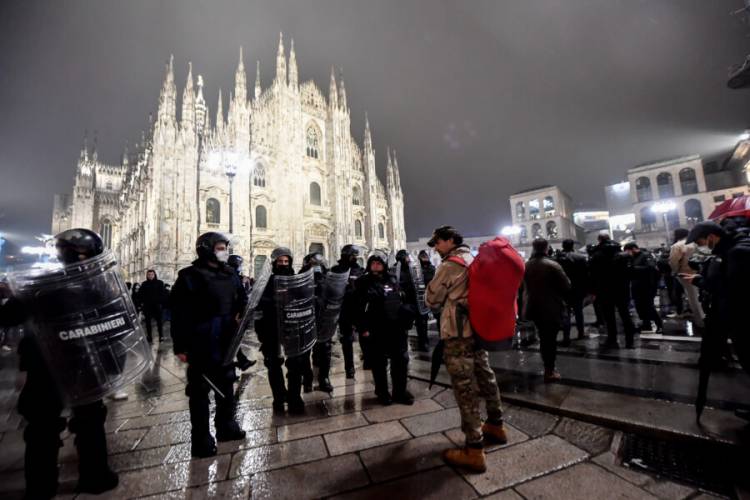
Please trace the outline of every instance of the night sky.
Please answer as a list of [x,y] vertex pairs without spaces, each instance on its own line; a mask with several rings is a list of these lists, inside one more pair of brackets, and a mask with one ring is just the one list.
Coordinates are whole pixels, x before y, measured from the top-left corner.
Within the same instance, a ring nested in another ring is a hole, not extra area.
[[603,185],[623,180],[627,169],[641,163],[695,153],[710,157],[728,151],[750,122],[750,91],[731,91],[726,86],[728,70],[750,51],[750,27],[729,13],[742,6],[741,0],[502,0],[482,1],[391,0],[233,1],[61,1],[3,0],[0,4],[0,230],[13,239],[49,231],[53,193],[70,191],[84,131],[98,131],[99,157],[107,162],[118,162],[126,141],[137,141],[151,111],[155,111],[167,58],[174,52],[179,96],[185,81],[188,60],[205,79],[205,95],[214,114],[218,89],[232,90],[239,46],[243,45],[249,85],[254,81],[255,60],[259,58],[264,88],[273,79],[279,31],[294,39],[301,80],[314,79],[327,95],[330,66],[343,68],[355,137],[361,145],[365,110],[369,113],[379,172],[384,173],[386,145],[397,149],[406,204],[407,238],[427,236],[435,225],[451,223],[468,235],[490,235],[509,222],[508,195],[541,184],[558,184],[583,208],[604,207]]

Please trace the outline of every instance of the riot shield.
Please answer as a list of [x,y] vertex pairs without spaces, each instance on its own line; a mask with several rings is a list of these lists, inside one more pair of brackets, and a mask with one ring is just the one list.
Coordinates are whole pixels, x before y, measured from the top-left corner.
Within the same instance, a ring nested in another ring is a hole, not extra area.
[[237,329],[232,339],[223,361],[224,366],[228,366],[234,362],[247,330],[253,327],[253,323],[255,312],[264,291],[272,274],[272,267],[269,259],[266,260],[262,268],[249,295],[246,307]]
[[311,350],[316,340],[316,327],[314,303],[314,273],[312,268],[303,274],[287,276],[274,275],[275,283],[275,300],[277,312],[279,339],[286,357],[290,358],[304,354]]
[[420,315],[425,315],[429,313],[429,309],[426,305],[425,301],[426,287],[420,263],[419,262],[415,262],[413,258],[410,258],[409,263],[409,269],[416,293],[417,307]]
[[14,295],[27,307],[29,325],[53,378],[57,381],[63,399],[71,406],[86,404],[101,399],[125,386],[145,371],[151,363],[151,349],[142,330],[135,307],[125,285],[113,254],[108,251],[93,258],[51,270],[19,271],[11,275],[11,285]]
[[317,324],[317,342],[326,342],[332,339],[335,333],[349,278],[349,270],[343,273],[328,272],[325,278],[322,294],[320,298],[320,309],[318,313]]

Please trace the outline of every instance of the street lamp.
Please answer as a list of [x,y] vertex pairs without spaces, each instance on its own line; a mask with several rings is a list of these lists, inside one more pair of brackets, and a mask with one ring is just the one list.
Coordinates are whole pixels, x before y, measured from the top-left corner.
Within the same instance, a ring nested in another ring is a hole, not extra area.
[[237,166],[232,162],[228,162],[225,166],[225,173],[229,181],[229,233],[233,235],[233,180],[236,175],[237,171]]
[[658,214],[662,214],[664,222],[665,227],[666,239],[666,243],[669,244],[671,238],[670,237],[669,227],[667,213],[672,211],[676,209],[676,204],[671,201],[665,201],[663,202],[658,202],[651,206],[651,211]]

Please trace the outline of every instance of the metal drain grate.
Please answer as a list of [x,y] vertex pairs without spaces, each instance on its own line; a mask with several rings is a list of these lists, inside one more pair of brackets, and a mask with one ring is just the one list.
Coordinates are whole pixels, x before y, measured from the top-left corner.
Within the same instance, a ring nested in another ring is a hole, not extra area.
[[632,434],[624,434],[620,450],[623,465],[635,470],[646,472],[693,485],[702,489],[728,496],[732,496],[731,464],[736,463],[733,456],[736,452],[723,446],[709,443],[668,441]]

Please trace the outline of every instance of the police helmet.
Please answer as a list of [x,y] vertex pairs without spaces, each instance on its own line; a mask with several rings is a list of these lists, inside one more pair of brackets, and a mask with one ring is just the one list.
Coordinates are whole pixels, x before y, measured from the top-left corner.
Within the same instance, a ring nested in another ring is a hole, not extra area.
[[288,256],[291,266],[293,259],[292,253],[289,248],[285,247],[278,247],[272,251],[271,256],[271,263],[275,263],[278,258],[282,256]]
[[208,232],[199,236],[196,242],[196,253],[200,259],[209,260],[217,260],[214,251],[215,245],[222,242],[229,246],[229,239],[221,233],[215,232]]
[[403,249],[400,249],[396,254],[396,261],[402,261],[408,258],[409,254],[407,250]]
[[303,261],[303,265],[316,266],[326,266],[326,259],[322,254],[318,252],[314,252],[309,254],[304,257]]
[[97,256],[104,252],[104,244],[102,238],[95,232],[89,229],[77,228],[64,231],[55,236],[55,244],[58,254],[58,259],[65,264],[71,264]]
[[341,250],[341,259],[345,260],[350,259],[353,257],[356,258],[360,256],[360,252],[359,248],[355,245],[351,244],[346,244],[348,245],[343,246]]
[[371,264],[376,261],[380,262],[384,267],[384,272],[388,272],[388,267],[387,256],[386,256],[380,252],[375,252],[368,257],[366,268],[366,272],[371,272]]
[[233,254],[228,257],[227,263],[228,265],[236,270],[239,270],[242,265],[244,261],[244,260],[241,256],[236,254]]

